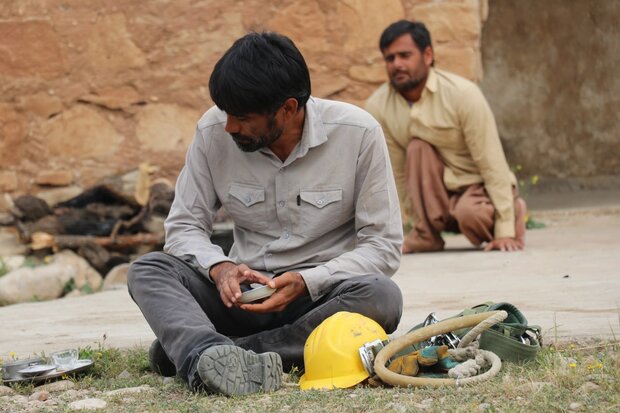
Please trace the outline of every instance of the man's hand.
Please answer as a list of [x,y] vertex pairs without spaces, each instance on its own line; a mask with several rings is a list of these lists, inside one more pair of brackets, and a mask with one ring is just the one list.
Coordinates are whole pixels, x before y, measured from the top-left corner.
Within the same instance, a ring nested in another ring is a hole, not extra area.
[[267,285],[272,288],[277,288],[274,281],[257,271],[250,269],[246,264],[237,265],[230,262],[223,262],[213,266],[210,271],[210,276],[215,283],[223,303],[229,308],[236,304],[237,300],[241,295],[240,284],[261,283],[259,284]]
[[491,241],[485,246],[484,251],[500,250],[506,252],[506,251],[511,252],[524,249],[524,241],[513,238],[499,238]]
[[266,300],[258,304],[244,304],[240,306],[241,309],[258,313],[262,313],[283,311],[289,303],[300,297],[308,294],[308,290],[301,274],[296,272],[287,272],[271,280],[275,285],[276,291]]

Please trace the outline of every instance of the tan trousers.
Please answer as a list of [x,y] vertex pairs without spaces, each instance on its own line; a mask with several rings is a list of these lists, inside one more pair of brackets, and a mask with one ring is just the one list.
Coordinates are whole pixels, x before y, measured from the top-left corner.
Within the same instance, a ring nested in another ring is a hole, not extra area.
[[[463,233],[474,246],[493,240],[494,218],[495,209],[483,185],[479,184],[470,185],[462,192],[452,192],[447,190],[443,181],[444,164],[433,146],[419,139],[412,139],[407,149],[406,172],[408,194],[412,205],[413,217],[413,229],[404,237],[403,252],[442,251],[445,243],[440,235],[441,231],[458,232]],[[524,237],[524,220],[523,201],[519,199],[515,187],[515,215],[517,219],[516,227],[517,237]]]

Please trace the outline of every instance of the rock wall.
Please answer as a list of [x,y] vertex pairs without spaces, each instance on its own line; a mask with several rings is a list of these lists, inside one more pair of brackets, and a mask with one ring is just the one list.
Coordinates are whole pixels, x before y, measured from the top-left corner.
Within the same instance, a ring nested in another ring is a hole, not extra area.
[[267,2],[256,0],[165,0],[154,2],[135,0],[90,0],[86,2],[68,2],[64,0],[2,1],[0,9],[0,192],[37,194],[52,185],[73,185],[67,196],[109,175],[125,173],[144,161],[159,166],[159,176],[174,178],[179,170],[199,116],[211,105],[207,85],[212,66],[234,40],[250,30],[273,30],[288,35],[298,44],[310,67],[314,95],[360,104],[385,79],[384,66],[377,45],[379,35],[388,24],[400,18],[412,18],[426,22],[433,36],[438,66],[477,80],[482,78],[480,51],[481,27],[487,13],[487,0],[275,0]]
[[486,74],[481,85],[494,111],[507,154],[513,165],[522,164],[524,173],[542,175],[541,183],[549,180],[577,182],[581,187],[620,186],[620,79],[618,75],[620,64],[620,24],[620,1],[561,0],[520,0],[516,1],[491,1],[489,16],[484,28],[482,38],[483,64]]

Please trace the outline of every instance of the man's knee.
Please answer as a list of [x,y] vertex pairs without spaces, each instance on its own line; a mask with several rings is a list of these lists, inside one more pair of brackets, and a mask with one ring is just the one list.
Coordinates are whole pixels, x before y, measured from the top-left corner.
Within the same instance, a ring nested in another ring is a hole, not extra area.
[[150,252],[140,257],[131,264],[128,270],[127,281],[130,294],[135,286],[140,284],[143,277],[151,275],[156,268],[161,268],[164,263],[170,260],[170,256],[168,254],[158,251]]
[[378,322],[388,333],[395,331],[402,315],[403,304],[402,293],[400,289],[392,279],[383,275],[377,275],[364,277],[358,281],[361,283],[361,299],[365,304],[363,314]]
[[429,151],[433,152],[433,146],[428,143],[418,138],[413,138],[409,143],[407,147],[407,157],[415,156],[416,154],[425,153]]

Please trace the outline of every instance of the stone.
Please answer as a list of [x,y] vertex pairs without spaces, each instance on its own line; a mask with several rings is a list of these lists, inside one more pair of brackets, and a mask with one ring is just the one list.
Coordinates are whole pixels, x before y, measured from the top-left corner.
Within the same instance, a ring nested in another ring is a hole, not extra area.
[[139,142],[143,145],[144,149],[160,152],[179,151],[184,154],[193,137],[196,123],[200,116],[198,112],[180,107],[175,105],[165,104],[149,104],[140,110],[137,116],[136,135]]
[[457,74],[470,80],[477,82],[483,77],[482,68],[479,51],[473,47],[458,47],[447,45],[438,45],[434,47],[436,64],[437,67]]
[[479,44],[481,36],[480,4],[478,0],[474,1],[468,1],[437,3],[437,2],[415,5],[412,10],[415,20],[424,22],[431,34],[433,45],[444,44],[449,44],[452,46],[474,46]]
[[76,270],[74,277],[75,284],[78,289],[83,289],[87,287],[94,291],[99,290],[103,282],[101,275],[94,269],[90,265],[86,260],[72,251],[67,249],[56,253],[53,258],[53,263],[57,264],[64,267],[73,268]]
[[93,398],[88,398],[69,403],[68,407],[72,410],[94,410],[105,409],[107,406],[107,402],[101,399]]
[[67,158],[93,158],[104,159],[113,156],[121,148],[124,138],[109,121],[94,109],[83,105],[77,105],[57,116],[44,122],[41,127],[42,131],[39,141],[49,156]]
[[51,24],[51,20],[32,19],[23,21],[0,21],[0,47],[3,57],[0,61],[0,74],[9,77],[40,77],[50,79],[64,74],[64,67],[59,37]]
[[582,392],[591,392],[599,389],[600,386],[595,383],[587,381],[582,385],[581,385],[578,390]]
[[48,300],[58,298],[63,295],[65,287],[72,279],[77,289],[89,288],[93,292],[100,288],[102,281],[101,277],[85,260],[69,250],[65,250],[54,255],[50,264],[34,268],[24,267],[11,271],[0,278],[0,305],[8,305],[23,302]]
[[47,265],[35,268],[26,267],[11,271],[0,278],[0,306],[25,302],[49,300],[59,298],[63,293],[64,287],[72,277],[75,271],[70,269],[61,268],[56,265]]
[[16,392],[11,388],[7,386],[1,385],[0,385],[0,396],[5,396],[12,395]]
[[540,391],[543,387],[547,386],[551,386],[552,384],[548,382],[529,382],[518,386],[516,388],[517,391],[525,393],[531,393]]
[[571,411],[580,411],[583,405],[582,403],[575,402],[571,402],[573,403],[570,403],[568,409]]
[[[2,170],[0,170],[0,192],[3,191],[2,178],[3,171],[7,171],[9,166],[18,166],[23,160],[22,156],[24,152],[26,132],[28,126],[25,118],[8,105],[0,102],[0,165],[2,165]],[[15,185],[11,185],[11,188],[17,184],[15,180]]]
[[103,106],[109,109],[124,109],[129,107],[144,100],[134,87],[128,85],[124,85],[119,87],[106,88],[91,94],[82,97],[81,100]]
[[126,379],[131,377],[130,373],[126,370],[125,370],[118,375],[117,374],[117,379]]
[[81,187],[74,185],[70,186],[54,188],[40,190],[36,192],[36,196],[42,199],[47,202],[47,204],[53,207],[59,203],[66,201],[79,195],[84,191]]
[[127,276],[130,264],[121,264],[116,266],[109,271],[104,278],[102,290],[116,289],[118,286],[127,287]]
[[104,392],[105,396],[113,397],[134,395],[146,392],[150,392],[154,390],[151,386],[147,385],[142,385],[137,387],[123,388],[118,389]]
[[10,255],[12,256],[8,256],[2,257],[2,260],[10,272],[11,271],[21,267],[24,263],[26,259],[25,256],[21,255]]
[[387,80],[387,76],[385,66],[381,61],[381,63],[377,63],[367,66],[354,65],[349,68],[349,75],[352,79],[363,82],[374,83],[382,83]]
[[40,391],[36,391],[30,395],[29,400],[32,401],[36,400],[39,401],[45,401],[50,397],[50,393],[48,391],[42,390],[38,390]]
[[480,403],[477,408],[478,411],[480,412],[484,412],[488,411],[491,407],[491,404],[489,403]]
[[146,56],[141,49],[136,46],[128,29],[125,15],[121,13],[111,13],[103,16],[90,26],[86,37],[87,41],[84,46],[85,50],[81,57],[83,63],[89,70],[97,72],[115,72],[130,69],[135,69],[144,66],[147,62]]
[[37,387],[38,391],[46,391],[52,393],[70,390],[75,389],[75,383],[70,380],[61,380],[47,383]]
[[60,98],[56,96],[43,92],[40,92],[32,95],[20,96],[17,99],[17,107],[24,112],[32,113],[42,118],[48,118],[63,111],[64,107]]
[[616,380],[615,379],[612,375],[606,374],[601,374],[603,373],[599,374],[590,374],[585,377],[585,380],[599,384],[599,383],[606,382],[610,383]]
[[38,172],[35,178],[35,182],[37,185],[60,186],[66,186],[70,185],[73,181],[73,172],[66,170],[44,170],[39,172]]
[[16,190],[18,184],[17,173],[13,171],[0,171],[0,191],[6,191],[8,192]]

